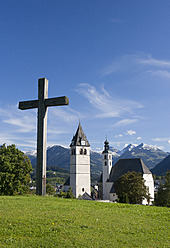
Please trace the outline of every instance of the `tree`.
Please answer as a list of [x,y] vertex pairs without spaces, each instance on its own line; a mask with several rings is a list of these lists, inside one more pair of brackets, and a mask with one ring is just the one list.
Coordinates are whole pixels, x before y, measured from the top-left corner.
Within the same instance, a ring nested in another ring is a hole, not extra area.
[[47,183],[46,186],[46,193],[49,195],[54,195],[55,194],[55,190],[53,186],[51,184]]
[[30,161],[28,157],[24,155],[25,154],[18,149],[17,149],[14,144],[6,147],[5,143],[0,148],[0,195],[7,195],[22,194],[28,192],[29,188],[28,186],[30,181],[30,174],[29,174],[32,170],[31,162]]
[[141,204],[143,199],[146,198],[147,194],[147,192],[144,179],[143,178],[141,173],[139,172],[131,171],[133,172],[128,172],[122,175],[114,184],[115,191],[118,196],[119,200],[119,202],[125,203],[136,204]]
[[71,198],[71,199],[75,198],[72,192],[71,186],[67,192],[66,197],[67,198]]
[[159,186],[157,194],[155,195],[155,199],[154,204],[157,206],[161,206],[170,207],[170,171],[167,171],[165,178],[165,183],[164,185],[162,184]]

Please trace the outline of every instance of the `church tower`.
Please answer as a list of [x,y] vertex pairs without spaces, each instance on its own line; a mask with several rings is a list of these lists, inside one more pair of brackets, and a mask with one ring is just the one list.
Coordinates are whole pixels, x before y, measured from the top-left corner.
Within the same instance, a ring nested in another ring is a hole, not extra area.
[[74,135],[70,145],[70,186],[72,190],[74,196],[78,199],[79,195],[83,195],[85,192],[91,195],[91,191],[90,172],[90,145],[84,133],[81,125],[79,121],[79,125],[78,127],[75,135]]
[[104,151],[102,152],[103,156],[103,172],[102,176],[103,186],[103,200],[107,200],[111,198],[110,197],[108,189],[108,184],[106,183],[109,178],[111,169],[112,167],[112,153],[113,152],[109,151],[109,143],[106,137],[106,141],[104,143]]

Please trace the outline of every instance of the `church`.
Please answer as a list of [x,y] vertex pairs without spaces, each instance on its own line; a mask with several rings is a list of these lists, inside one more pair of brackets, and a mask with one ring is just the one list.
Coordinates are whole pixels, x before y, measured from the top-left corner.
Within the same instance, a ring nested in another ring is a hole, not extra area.
[[[151,196],[151,203],[154,199],[154,182],[152,174],[140,158],[123,159],[119,159],[119,161],[112,167],[112,151],[109,150],[109,143],[106,138],[106,140],[104,143],[104,149],[102,153],[103,158],[102,161],[102,171],[101,180],[99,183],[99,198],[103,200],[116,201],[117,197],[114,188],[114,182],[122,175],[128,172],[128,171],[132,171],[141,172],[142,175],[145,181],[145,184],[148,189]],[[83,197],[83,199],[91,199],[91,191],[90,168],[90,145],[88,141],[80,123],[80,121],[75,135],[73,135],[70,146],[70,177],[66,182],[64,186],[64,191],[67,191],[71,187],[73,194],[76,198]],[[148,200],[144,199],[142,204],[146,205]]]
[[[145,181],[145,185],[147,188],[150,194],[151,198],[151,205],[154,199],[154,182],[152,174],[150,171],[140,158],[120,159],[118,161],[113,167],[112,164],[112,153],[109,149],[109,143],[106,138],[106,140],[104,143],[104,151],[102,152],[103,156],[103,166],[102,164],[103,171],[100,184],[100,197],[104,200],[116,201],[117,197],[117,196],[114,189],[114,182],[121,176],[129,171],[130,172],[134,171],[136,172],[140,172]],[[145,198],[142,202],[143,205],[149,204]]]
[[91,197],[91,190],[90,169],[90,145],[83,131],[80,121],[76,132],[71,141],[70,148],[70,176],[68,180],[66,182],[64,186],[64,191],[66,191],[71,187],[73,194],[76,198],[83,196],[89,198]]

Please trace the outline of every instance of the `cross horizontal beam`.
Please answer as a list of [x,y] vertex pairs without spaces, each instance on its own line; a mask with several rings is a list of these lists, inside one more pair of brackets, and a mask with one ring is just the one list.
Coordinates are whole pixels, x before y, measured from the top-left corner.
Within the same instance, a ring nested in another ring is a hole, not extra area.
[[[56,106],[69,105],[69,98],[65,96],[62,97],[50,98],[44,100],[45,107]],[[25,101],[19,102],[19,106],[18,108],[22,110],[37,108],[38,108],[38,100],[33,100],[31,101]]]
[[61,97],[51,98],[45,99],[45,105],[46,107],[55,106],[69,105],[69,98],[65,96]]
[[19,102],[19,107],[18,108],[22,110],[30,109],[37,108],[38,108],[38,100],[34,100],[30,101],[25,101]]

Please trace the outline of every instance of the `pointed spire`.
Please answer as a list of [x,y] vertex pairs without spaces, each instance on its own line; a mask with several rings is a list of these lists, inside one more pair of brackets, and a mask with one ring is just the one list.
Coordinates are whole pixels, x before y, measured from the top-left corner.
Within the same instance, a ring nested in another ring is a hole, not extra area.
[[86,146],[90,146],[90,145],[83,131],[80,121],[80,120],[79,118],[79,123],[75,136],[74,135],[71,143],[70,146],[83,146],[81,145]]

